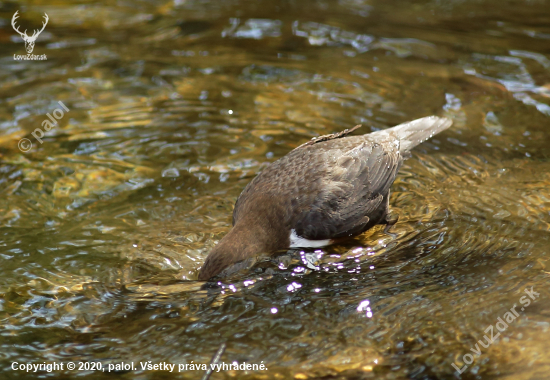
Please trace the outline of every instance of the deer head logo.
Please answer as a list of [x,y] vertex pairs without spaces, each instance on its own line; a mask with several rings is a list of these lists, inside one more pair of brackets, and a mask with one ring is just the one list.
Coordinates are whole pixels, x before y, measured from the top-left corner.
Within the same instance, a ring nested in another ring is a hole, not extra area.
[[47,24],[49,19],[47,14],[45,13],[43,25],[42,29],[40,31],[36,30],[34,31],[33,35],[29,37],[26,33],[27,29],[23,33],[19,31],[18,27],[16,26],[15,22],[18,17],[18,11],[16,11],[11,20],[11,24],[15,31],[20,34],[25,43],[25,47],[28,54],[32,53],[37,38],[45,28]]

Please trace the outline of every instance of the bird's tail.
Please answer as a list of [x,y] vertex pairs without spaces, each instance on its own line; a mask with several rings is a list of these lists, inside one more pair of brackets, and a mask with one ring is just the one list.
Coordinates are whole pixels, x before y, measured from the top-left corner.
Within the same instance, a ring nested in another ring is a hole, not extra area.
[[444,118],[435,116],[430,116],[404,123],[388,129],[376,132],[376,134],[387,134],[392,138],[399,140],[400,145],[399,149],[401,153],[409,152],[411,149],[437,134],[448,128],[452,125],[452,120],[448,118]]

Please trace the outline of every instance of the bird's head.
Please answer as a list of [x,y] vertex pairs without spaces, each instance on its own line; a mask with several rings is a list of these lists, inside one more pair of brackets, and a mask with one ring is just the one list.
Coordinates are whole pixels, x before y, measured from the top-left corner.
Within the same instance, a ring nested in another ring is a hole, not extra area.
[[217,275],[231,273],[251,266],[257,257],[263,254],[270,254],[278,250],[288,248],[289,244],[289,235],[285,230],[282,225],[281,219],[274,220],[270,218],[264,213],[254,213],[248,217],[239,221],[230,231],[210,252],[201,268],[198,276],[199,280],[207,280]]

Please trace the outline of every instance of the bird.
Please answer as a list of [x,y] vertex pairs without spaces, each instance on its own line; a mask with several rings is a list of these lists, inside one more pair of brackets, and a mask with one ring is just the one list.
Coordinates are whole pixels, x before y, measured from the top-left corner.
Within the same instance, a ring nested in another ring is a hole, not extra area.
[[272,254],[278,251],[294,248],[314,248],[323,247],[345,238],[361,234],[377,225],[390,225],[394,223],[389,210],[390,189],[405,159],[409,158],[411,149],[451,126],[452,122],[448,117],[429,116],[363,135],[350,135],[362,125],[336,133],[317,137],[297,147],[286,155],[270,164],[247,185],[238,198],[233,211],[232,228],[209,253],[198,274],[198,279],[204,281],[232,273],[261,254]]

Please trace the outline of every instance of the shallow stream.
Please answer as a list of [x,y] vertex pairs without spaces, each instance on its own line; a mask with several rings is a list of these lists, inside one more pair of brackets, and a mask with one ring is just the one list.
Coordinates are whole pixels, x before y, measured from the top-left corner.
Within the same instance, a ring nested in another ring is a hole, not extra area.
[[[266,371],[227,370],[214,373],[211,379],[549,379],[550,369],[550,1],[393,1],[381,0],[299,1],[238,0],[106,1],[9,1],[0,3],[0,378],[112,378],[112,371],[67,370],[68,362],[95,362],[103,365],[135,362],[135,369],[115,373],[126,379],[200,379],[204,371],[189,369],[191,364],[207,364],[223,342],[227,345],[220,362],[265,364]],[[320,250],[292,251],[257,264],[250,272],[209,286],[195,280],[208,251],[230,230],[232,207],[241,190],[263,167],[313,137],[362,124],[365,133],[431,114],[453,118],[454,127],[416,148],[392,187],[391,209],[400,216],[390,235],[378,228],[343,244]],[[23,41],[9,23],[18,10],[20,30],[38,28],[47,12],[50,21],[36,42],[33,54],[46,54],[47,61],[14,60],[14,56],[26,54]],[[482,347],[483,335],[514,307],[517,312],[493,343]],[[12,369],[12,364],[65,363],[65,369],[34,374]],[[183,365],[183,372],[141,370],[140,362]],[[522,310],[520,300],[531,287],[539,295]],[[47,114],[60,116],[57,124],[46,130]]]

